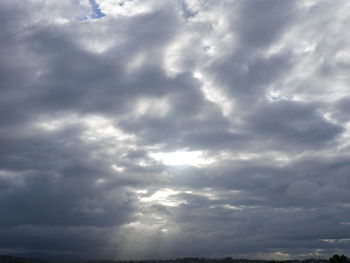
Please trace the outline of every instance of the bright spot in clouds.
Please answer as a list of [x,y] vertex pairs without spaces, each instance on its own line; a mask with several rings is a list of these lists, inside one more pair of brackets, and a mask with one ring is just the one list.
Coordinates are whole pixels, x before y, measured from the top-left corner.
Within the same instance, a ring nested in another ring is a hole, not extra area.
[[155,192],[155,193],[148,197],[141,197],[140,200],[141,202],[148,203],[157,203],[166,206],[177,206],[186,201],[182,200],[179,200],[173,197],[176,195],[180,193],[181,192],[171,189],[166,188],[168,189],[166,189],[162,189]]
[[177,151],[173,152],[163,152],[153,153],[149,155],[157,161],[161,161],[163,164],[173,166],[189,165],[194,166],[202,166],[207,165],[213,163],[213,159],[207,158],[203,156],[203,152],[201,151]]

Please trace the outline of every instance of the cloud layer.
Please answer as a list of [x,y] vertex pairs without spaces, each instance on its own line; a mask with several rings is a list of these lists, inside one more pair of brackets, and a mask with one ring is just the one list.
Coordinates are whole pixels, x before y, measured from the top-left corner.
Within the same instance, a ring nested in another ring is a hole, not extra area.
[[123,259],[134,258],[163,258],[188,256],[270,258],[327,257],[334,253],[350,254],[350,154],[350,98],[348,70],[350,66],[349,3],[340,1],[219,0],[182,0],[174,1],[152,0],[117,1],[107,0],[32,0],[24,1],[15,0],[0,2],[0,72],[1,86],[0,109],[0,253],[47,253]]

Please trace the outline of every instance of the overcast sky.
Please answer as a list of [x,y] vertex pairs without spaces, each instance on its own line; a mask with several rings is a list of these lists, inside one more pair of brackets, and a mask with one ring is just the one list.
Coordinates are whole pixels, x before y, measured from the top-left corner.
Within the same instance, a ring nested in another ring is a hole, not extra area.
[[0,238],[0,253],[48,253],[100,258],[130,259],[165,258],[190,256],[283,259],[289,258],[328,257],[335,253],[350,254],[350,2],[346,0],[50,0],[0,0]]

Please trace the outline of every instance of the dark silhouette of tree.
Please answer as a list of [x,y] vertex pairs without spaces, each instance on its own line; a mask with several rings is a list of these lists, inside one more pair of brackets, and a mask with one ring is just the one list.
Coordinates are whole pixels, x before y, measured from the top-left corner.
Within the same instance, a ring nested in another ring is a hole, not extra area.
[[347,257],[343,255],[339,256],[340,255],[336,254],[328,260],[330,261],[328,262],[333,263],[347,263],[349,262]]

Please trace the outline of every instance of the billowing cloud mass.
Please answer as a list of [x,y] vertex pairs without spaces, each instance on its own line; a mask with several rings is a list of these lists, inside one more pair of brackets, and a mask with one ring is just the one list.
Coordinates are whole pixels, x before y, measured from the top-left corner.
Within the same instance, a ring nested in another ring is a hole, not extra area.
[[0,4],[0,212],[0,253],[42,253],[95,258],[136,259],[182,257],[186,256],[267,258],[271,259],[327,257],[334,253],[350,254],[350,74],[350,3],[345,0],[334,1],[322,0],[285,1],[273,0],[123,0],[2,0]]

